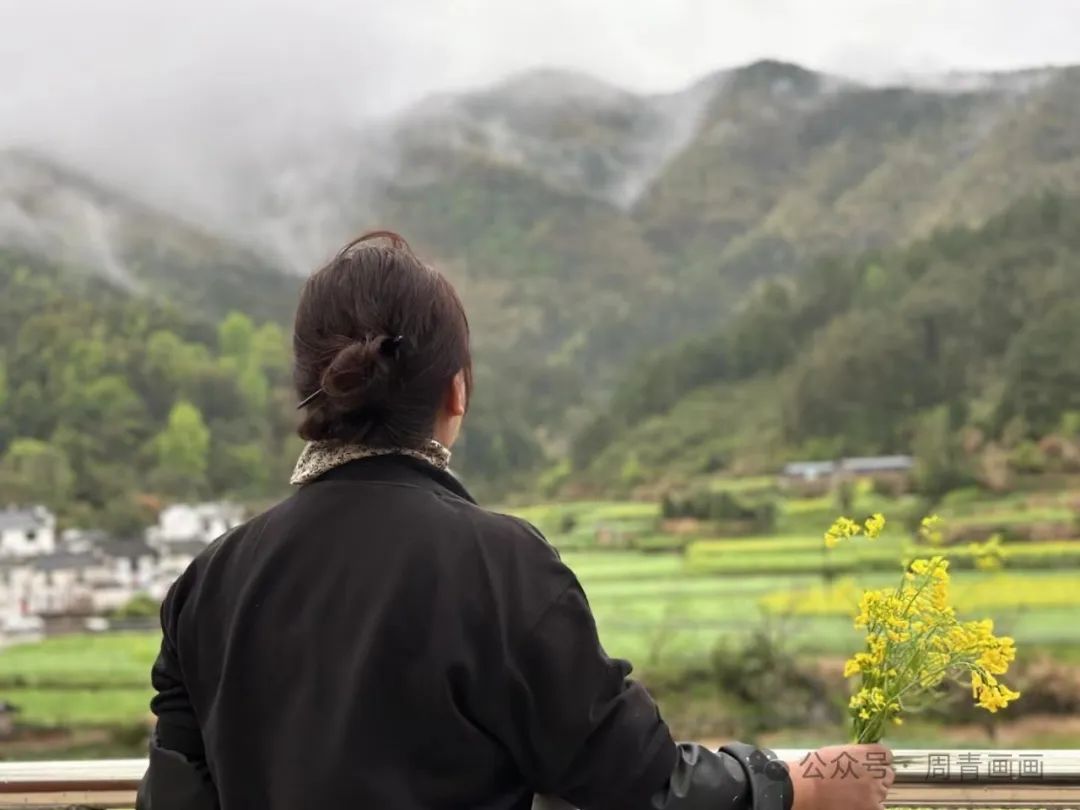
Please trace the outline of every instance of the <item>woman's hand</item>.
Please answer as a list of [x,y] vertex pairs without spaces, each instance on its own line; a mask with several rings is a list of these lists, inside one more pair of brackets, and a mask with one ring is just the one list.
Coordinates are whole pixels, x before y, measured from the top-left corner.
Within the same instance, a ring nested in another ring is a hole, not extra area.
[[833,810],[838,807],[847,810],[883,810],[888,791],[895,778],[890,749],[877,744],[854,744],[825,747],[810,753],[800,761],[787,762],[794,792],[793,810]]

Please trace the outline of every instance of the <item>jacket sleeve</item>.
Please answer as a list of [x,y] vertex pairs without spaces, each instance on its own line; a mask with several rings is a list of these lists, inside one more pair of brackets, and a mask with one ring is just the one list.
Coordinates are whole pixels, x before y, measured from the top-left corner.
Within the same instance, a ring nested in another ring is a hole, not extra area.
[[217,810],[219,802],[206,762],[201,732],[184,683],[175,645],[175,618],[178,600],[187,579],[186,574],[175,583],[163,603],[161,613],[163,637],[159,654],[151,670],[151,680],[155,693],[151,700],[151,709],[158,719],[149,747],[149,765],[138,791],[136,810]]
[[136,810],[218,810],[219,804],[217,795],[204,762],[192,761],[178,752],[161,747],[155,737],[150,744],[148,769],[139,786],[136,803]]
[[770,779],[753,763],[769,761],[771,755],[750,746],[730,746],[715,753],[695,744],[676,745],[649,694],[628,676],[632,670],[628,662],[608,657],[602,649],[585,595],[572,575],[568,585],[527,632],[514,641],[512,633],[506,638],[501,661],[490,662],[495,672],[474,709],[483,725],[509,749],[522,773],[536,793],[556,797],[585,810],[787,810],[791,803],[790,783],[785,769],[780,779]]

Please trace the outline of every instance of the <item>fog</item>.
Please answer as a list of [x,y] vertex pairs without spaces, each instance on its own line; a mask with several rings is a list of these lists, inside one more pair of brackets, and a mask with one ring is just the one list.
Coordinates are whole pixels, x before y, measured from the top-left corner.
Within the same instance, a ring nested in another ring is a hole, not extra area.
[[1080,3],[1069,0],[953,0],[919,4],[916,14],[909,0],[535,0],[398,0],[393,3],[340,0],[184,0],[0,0],[0,146],[27,145],[164,205],[203,211],[239,179],[288,155],[396,112],[431,93],[473,87],[540,65],[581,70],[625,88],[654,92],[676,89],[715,70],[770,56],[873,82],[959,70],[993,70],[1080,61]]

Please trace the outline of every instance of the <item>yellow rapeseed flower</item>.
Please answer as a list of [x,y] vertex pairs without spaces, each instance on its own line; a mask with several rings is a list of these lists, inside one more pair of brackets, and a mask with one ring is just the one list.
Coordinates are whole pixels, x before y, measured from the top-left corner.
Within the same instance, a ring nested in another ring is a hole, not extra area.
[[994,535],[983,544],[973,543],[969,545],[969,550],[973,557],[975,566],[978,570],[987,571],[999,570],[1004,567],[1004,553],[1001,547],[1001,535]]
[[824,536],[824,543],[827,548],[834,548],[843,540],[854,536],[860,533],[862,528],[859,524],[847,517],[840,517],[834,523],[826,532]]
[[[951,603],[949,563],[943,554],[914,560],[907,565],[898,587],[863,591],[854,625],[865,632],[866,647],[845,662],[844,676],[860,678],[859,685],[848,704],[856,742],[877,742],[889,721],[899,724],[904,709],[932,699],[933,692],[941,683],[969,674],[973,698],[985,710],[996,713],[1020,695],[995,679],[1005,673],[1017,654],[1012,638],[995,636],[992,619],[960,622]],[[861,525],[842,517],[826,534],[826,541],[834,544],[859,534],[880,534],[885,519],[877,514]],[[937,518],[926,518],[918,533],[926,540],[940,543],[941,533]]]
[[1014,691],[1002,684],[985,684],[979,691],[978,706],[992,713],[996,713],[999,709],[1004,708],[1011,702],[1020,697],[1020,693]]
[[941,519],[936,515],[929,515],[922,519],[918,532],[919,536],[927,542],[933,545],[940,545],[944,539],[940,528]]
[[989,673],[994,675],[1003,674],[1007,671],[1009,666],[1015,659],[1015,648],[1013,639],[1006,637],[992,638],[986,642],[979,659],[978,664]]
[[875,512],[871,517],[867,518],[864,524],[864,532],[866,537],[870,539],[875,539],[879,537],[885,526],[886,522],[884,515]]

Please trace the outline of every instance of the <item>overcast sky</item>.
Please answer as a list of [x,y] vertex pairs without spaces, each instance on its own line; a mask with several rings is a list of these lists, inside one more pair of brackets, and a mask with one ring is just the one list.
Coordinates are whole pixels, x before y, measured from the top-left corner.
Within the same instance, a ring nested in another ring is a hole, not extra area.
[[237,127],[258,128],[280,119],[314,130],[323,123],[386,113],[431,91],[479,85],[532,66],[577,68],[633,89],[673,89],[709,71],[772,56],[856,77],[879,80],[903,74],[1080,63],[1080,0],[379,0],[0,0],[0,145],[17,141],[47,146],[78,157],[120,147],[137,157],[148,149],[162,155],[214,148],[215,131]]

